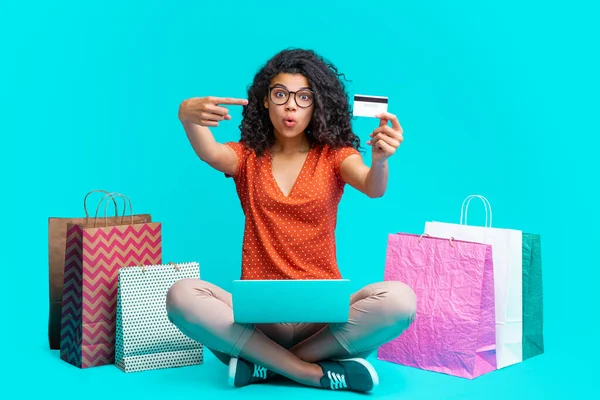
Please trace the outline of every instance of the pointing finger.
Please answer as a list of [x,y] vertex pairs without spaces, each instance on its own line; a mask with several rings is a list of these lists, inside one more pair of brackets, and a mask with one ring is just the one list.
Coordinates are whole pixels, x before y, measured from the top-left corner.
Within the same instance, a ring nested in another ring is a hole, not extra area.
[[239,105],[247,105],[249,100],[245,99],[231,98],[232,97],[223,98],[218,97],[214,98],[216,104],[220,104]]

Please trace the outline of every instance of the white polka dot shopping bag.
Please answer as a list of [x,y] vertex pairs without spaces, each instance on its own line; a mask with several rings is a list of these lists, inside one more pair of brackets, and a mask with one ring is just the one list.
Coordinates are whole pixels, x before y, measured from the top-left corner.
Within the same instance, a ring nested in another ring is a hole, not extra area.
[[123,268],[119,269],[118,284],[115,365],[125,372],[130,372],[197,365],[203,363],[203,345],[187,337],[174,325],[168,319],[166,307],[166,298],[168,290],[176,281],[186,278],[200,278],[199,264],[194,262],[176,264],[174,263]]

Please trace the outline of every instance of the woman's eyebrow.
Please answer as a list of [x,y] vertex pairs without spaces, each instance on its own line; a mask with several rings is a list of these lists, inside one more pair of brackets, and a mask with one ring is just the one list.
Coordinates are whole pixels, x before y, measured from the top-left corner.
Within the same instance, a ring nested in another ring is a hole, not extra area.
[[[284,84],[279,83],[275,83],[274,85],[273,83],[273,87],[280,86],[278,87],[282,87],[289,90]],[[310,91],[310,87],[303,86],[305,87],[301,87],[297,90],[309,89]]]

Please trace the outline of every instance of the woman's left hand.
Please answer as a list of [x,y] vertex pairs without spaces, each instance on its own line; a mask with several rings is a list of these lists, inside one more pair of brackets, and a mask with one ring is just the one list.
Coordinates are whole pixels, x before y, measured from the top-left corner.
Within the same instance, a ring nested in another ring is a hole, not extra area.
[[[403,140],[403,130],[399,123],[397,117],[394,115],[386,112],[375,116],[380,119],[380,125],[370,134],[371,140],[367,141],[368,145],[372,146],[372,157],[373,163],[382,163],[395,153]],[[387,125],[388,121],[392,121],[392,126]]]

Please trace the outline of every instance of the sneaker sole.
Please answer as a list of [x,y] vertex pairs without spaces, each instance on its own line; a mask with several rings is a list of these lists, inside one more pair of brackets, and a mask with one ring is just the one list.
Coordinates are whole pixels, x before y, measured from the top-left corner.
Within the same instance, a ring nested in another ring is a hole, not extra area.
[[229,386],[234,387],[235,387],[235,375],[236,375],[238,359],[235,357],[231,357],[229,364],[229,371],[228,382]]
[[372,364],[370,364],[367,360],[360,358],[346,358],[344,359],[337,359],[334,361],[354,361],[359,363],[365,367],[368,371],[371,377],[373,382],[373,387],[368,391],[371,391],[375,389],[379,384],[379,378],[377,373],[375,369]]

